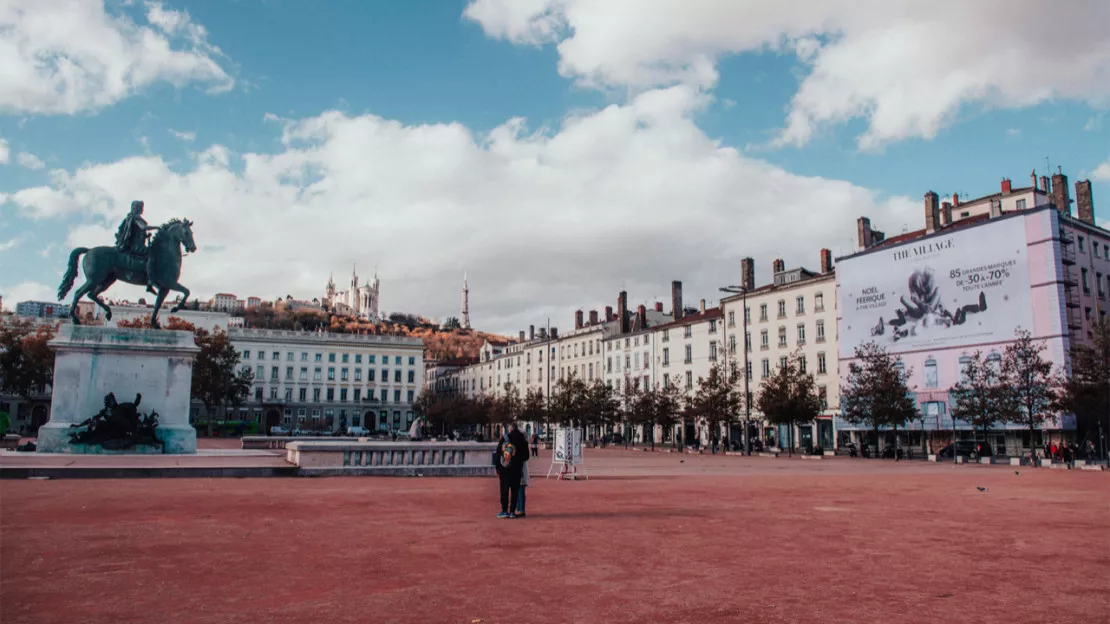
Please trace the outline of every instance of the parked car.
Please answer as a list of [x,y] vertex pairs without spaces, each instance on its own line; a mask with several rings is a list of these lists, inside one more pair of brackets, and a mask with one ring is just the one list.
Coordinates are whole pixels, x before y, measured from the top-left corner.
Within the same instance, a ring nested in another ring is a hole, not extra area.
[[275,426],[270,429],[270,435],[275,436],[287,436],[291,433],[288,428],[281,426]]
[[994,455],[990,444],[984,441],[970,440],[957,440],[954,445],[949,444],[940,451],[938,455],[942,458],[952,458],[954,453],[958,455],[969,456],[974,455],[980,457],[989,457]]
[[295,428],[292,432],[292,436],[312,436],[313,432],[309,430],[300,428]]
[[369,431],[367,428],[359,426],[350,426],[347,430],[347,435],[354,437],[361,437],[369,435]]

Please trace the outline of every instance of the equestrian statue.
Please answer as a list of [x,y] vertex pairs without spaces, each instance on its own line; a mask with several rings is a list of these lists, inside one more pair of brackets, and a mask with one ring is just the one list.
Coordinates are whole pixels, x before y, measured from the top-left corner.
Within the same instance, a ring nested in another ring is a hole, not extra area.
[[190,294],[189,290],[178,282],[181,270],[182,248],[190,254],[196,251],[190,220],[173,219],[160,226],[149,226],[142,216],[145,203],[141,201],[132,201],[130,212],[120,225],[116,235],[116,245],[90,248],[78,247],[71,252],[67,270],[58,291],[58,299],[62,302],[73,286],[78,273],[77,260],[84,254],[81,266],[87,281],[74,292],[71,308],[71,318],[74,324],[81,324],[77,312],[77,305],[82,296],[87,296],[104,310],[108,321],[112,319],[112,310],[99,296],[117,281],[143,286],[156,297],[150,323],[153,328],[160,328],[157,318],[159,310],[171,290],[183,295],[170,312],[176,312],[184,306]]

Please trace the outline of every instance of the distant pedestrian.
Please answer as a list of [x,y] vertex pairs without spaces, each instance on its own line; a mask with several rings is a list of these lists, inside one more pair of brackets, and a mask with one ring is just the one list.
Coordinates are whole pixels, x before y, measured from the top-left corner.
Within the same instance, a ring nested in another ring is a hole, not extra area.
[[501,510],[497,518],[515,518],[520,494],[520,487],[524,463],[529,459],[528,441],[519,430],[514,422],[505,430],[499,441],[494,461],[495,468],[499,477]]
[[526,493],[527,489],[530,484],[529,469],[528,470],[529,461],[525,461],[522,465],[521,477],[518,501],[516,507],[516,517],[521,518],[526,516]]
[[717,454],[719,446],[719,439],[715,434],[712,439],[712,452],[714,455]]

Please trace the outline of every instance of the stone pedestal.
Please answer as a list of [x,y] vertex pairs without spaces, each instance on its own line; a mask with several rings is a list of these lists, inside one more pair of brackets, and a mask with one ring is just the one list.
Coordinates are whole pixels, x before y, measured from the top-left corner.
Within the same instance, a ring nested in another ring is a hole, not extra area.
[[[55,338],[49,344],[56,352],[50,421],[40,428],[36,445],[39,452],[66,453],[147,453],[190,454],[196,452],[196,431],[189,423],[191,383],[194,358],[199,351],[191,332],[147,329],[131,329],[63,324]],[[138,410],[144,413],[157,412],[160,420],[155,434],[164,444],[164,449],[153,447],[139,447],[126,451],[108,451],[97,445],[70,444],[70,425],[81,422],[98,413],[104,406],[104,397],[111,391],[120,403],[134,401],[136,394],[143,394]]]

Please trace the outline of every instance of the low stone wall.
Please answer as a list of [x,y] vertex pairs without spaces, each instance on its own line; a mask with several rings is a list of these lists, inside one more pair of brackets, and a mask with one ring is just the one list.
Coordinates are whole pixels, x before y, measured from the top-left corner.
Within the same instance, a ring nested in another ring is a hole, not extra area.
[[274,436],[253,435],[241,437],[241,449],[285,449],[288,442],[303,441],[344,441],[340,438],[324,436]]
[[457,442],[379,442],[338,440],[332,439],[324,441],[299,439],[285,443],[286,460],[297,467],[300,476],[490,476],[495,474],[491,459],[497,443]]

